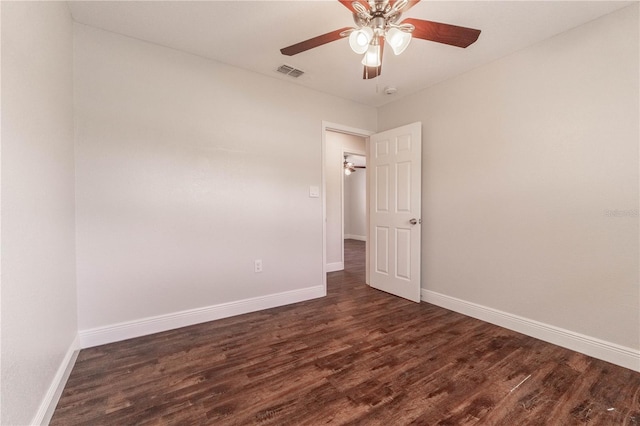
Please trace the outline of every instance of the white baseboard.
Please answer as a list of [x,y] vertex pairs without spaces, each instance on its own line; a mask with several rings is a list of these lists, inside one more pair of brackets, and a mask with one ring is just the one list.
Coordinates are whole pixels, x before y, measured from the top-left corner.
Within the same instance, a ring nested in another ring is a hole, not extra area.
[[332,263],[327,263],[326,266],[326,272],[332,272],[344,270],[344,263],[342,262],[336,262]]
[[80,347],[86,348],[115,342],[169,330],[210,321],[285,305],[325,296],[327,289],[323,285],[295,290],[215,305],[151,317],[80,331]]
[[349,234],[345,234],[344,237],[344,239],[351,239],[361,241],[365,241],[367,240],[367,236]]
[[421,299],[426,302],[478,319],[551,343],[627,368],[640,372],[640,351],[561,328],[481,305],[421,288]]
[[77,334],[68,349],[41,403],[36,414],[31,422],[32,425],[48,425],[53,415],[55,410],[76,360],[79,352],[79,338]]

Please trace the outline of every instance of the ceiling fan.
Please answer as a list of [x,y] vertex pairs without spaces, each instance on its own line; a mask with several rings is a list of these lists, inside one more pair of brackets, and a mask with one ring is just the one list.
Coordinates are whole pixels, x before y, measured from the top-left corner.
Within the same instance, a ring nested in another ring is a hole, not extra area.
[[344,172],[347,176],[356,171],[357,168],[366,169],[366,166],[358,166],[356,165],[352,162],[348,161],[346,154],[344,157],[343,168]]
[[412,38],[417,38],[464,48],[469,46],[477,40],[480,34],[480,30],[413,18],[407,18],[398,24],[402,14],[421,0],[367,0],[368,8],[359,1],[343,0],[338,0],[353,13],[353,18],[356,24],[356,28],[345,27],[295,44],[281,49],[282,54],[291,56],[348,36],[351,48],[358,54],[364,54],[362,62],[364,66],[363,79],[375,78],[381,74],[382,62],[385,41],[389,44],[395,55],[399,55],[406,49]]

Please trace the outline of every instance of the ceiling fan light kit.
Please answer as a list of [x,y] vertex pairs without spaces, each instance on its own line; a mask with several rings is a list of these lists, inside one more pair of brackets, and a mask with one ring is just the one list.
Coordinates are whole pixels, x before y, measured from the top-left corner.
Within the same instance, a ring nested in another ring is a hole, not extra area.
[[410,32],[403,31],[396,27],[392,27],[387,31],[386,36],[386,40],[391,47],[395,55],[401,54],[408,46],[412,38]]
[[480,34],[480,30],[413,18],[408,18],[398,24],[402,14],[421,0],[367,0],[368,8],[358,1],[344,0],[338,0],[346,7],[352,11],[354,21],[357,27],[340,29],[281,49],[282,54],[291,56],[322,45],[348,36],[351,49],[358,54],[364,54],[362,61],[364,68],[363,79],[375,78],[381,74],[382,61],[385,40],[395,54],[399,55],[405,51],[413,38],[417,38],[465,48],[475,42]]
[[350,46],[354,52],[358,54],[362,54],[366,52],[368,48],[369,44],[373,38],[373,31],[370,27],[366,27],[356,30],[350,31],[349,40]]
[[366,51],[362,47],[366,42],[369,46],[361,63],[367,67],[380,67],[382,59],[382,50],[379,46],[385,41],[390,45],[395,55],[402,53],[411,42],[411,33],[415,28],[412,24],[396,25],[397,20],[401,17],[401,10],[408,4],[408,0],[399,0],[392,4],[388,1],[369,0],[369,10],[355,0],[351,5],[355,11],[353,17],[358,28],[353,28],[350,37],[350,44],[354,52],[359,54]]
[[368,67],[377,67],[381,65],[381,61],[380,54],[381,50],[379,44],[370,44],[362,60],[362,64]]

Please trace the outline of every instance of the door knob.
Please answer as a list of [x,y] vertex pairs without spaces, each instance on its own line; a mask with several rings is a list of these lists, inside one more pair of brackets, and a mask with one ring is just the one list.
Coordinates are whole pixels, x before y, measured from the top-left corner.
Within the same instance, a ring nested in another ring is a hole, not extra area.
[[415,225],[419,223],[421,224],[421,219],[417,219],[413,218],[409,220],[410,224]]

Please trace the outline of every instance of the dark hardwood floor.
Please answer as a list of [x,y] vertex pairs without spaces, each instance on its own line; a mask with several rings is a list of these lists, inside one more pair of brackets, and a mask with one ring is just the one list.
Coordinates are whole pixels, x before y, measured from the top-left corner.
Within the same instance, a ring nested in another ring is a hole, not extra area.
[[367,287],[364,283],[364,243],[347,239],[345,246],[346,270],[329,274],[327,297],[301,303],[206,323],[81,351],[52,420],[51,425],[137,425],[141,424],[288,425],[352,424],[369,425],[580,425],[640,425],[640,374],[602,361],[425,303],[416,304]]

